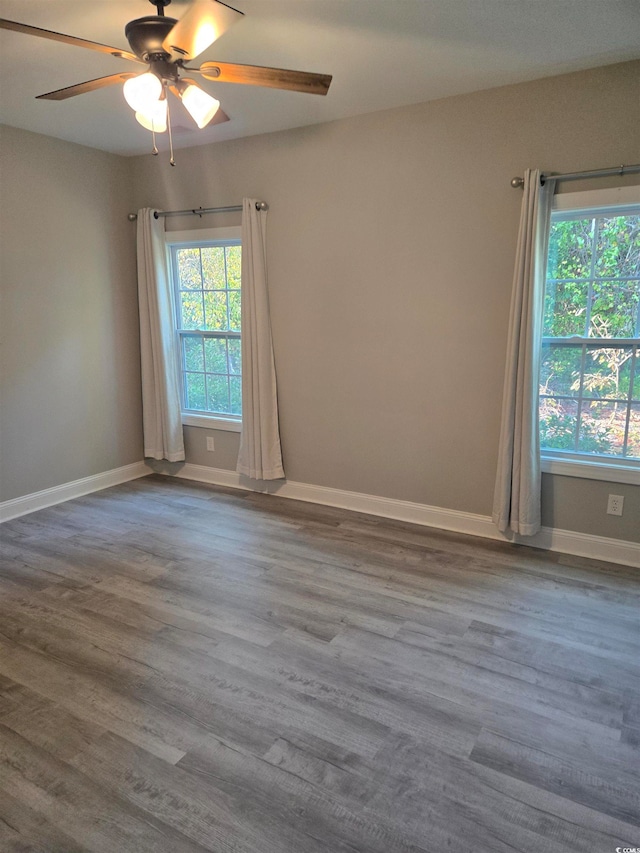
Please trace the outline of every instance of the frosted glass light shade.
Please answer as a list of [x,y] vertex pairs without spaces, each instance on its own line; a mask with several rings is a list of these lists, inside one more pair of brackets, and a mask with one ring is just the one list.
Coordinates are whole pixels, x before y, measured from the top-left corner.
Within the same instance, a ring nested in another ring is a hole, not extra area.
[[220,106],[220,102],[194,84],[189,84],[181,94],[183,104],[197,124],[199,128],[203,128],[212,120]]
[[166,132],[167,128],[167,102],[165,98],[164,100],[156,101],[152,109],[143,111],[136,111],[135,116],[136,120],[144,127],[148,130],[158,133]]
[[141,112],[148,114],[152,111],[154,103],[158,101],[162,93],[163,89],[162,83],[158,77],[150,71],[143,74],[129,79],[124,83],[123,90],[124,97],[129,105],[134,111]]

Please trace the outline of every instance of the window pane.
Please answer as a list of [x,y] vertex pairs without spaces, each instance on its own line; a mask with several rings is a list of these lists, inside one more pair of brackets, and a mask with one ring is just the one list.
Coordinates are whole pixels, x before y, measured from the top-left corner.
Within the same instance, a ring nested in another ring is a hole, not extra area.
[[[179,329],[188,330],[180,335],[182,383],[185,409],[221,414],[241,414],[241,342],[239,337],[226,338],[228,332],[240,333],[241,324],[241,246],[210,245],[172,248],[173,258],[171,271],[176,273],[176,297]],[[196,333],[196,331],[221,333],[223,337],[210,337]]]
[[210,373],[226,374],[228,372],[227,365],[226,338],[206,338],[204,345],[206,360],[206,370]]
[[549,345],[543,347],[542,354],[540,377],[540,393],[546,395],[577,396],[579,392],[582,355],[582,347],[574,347]]
[[585,336],[586,330],[586,312],[588,297],[588,282],[551,282],[546,283],[545,298],[543,335],[547,337],[567,337],[573,335]]
[[201,249],[202,257],[202,265],[204,284],[204,288],[209,289],[225,289],[226,285],[225,280],[224,247],[206,247]]
[[[625,452],[625,431],[630,414],[634,420],[627,440],[637,454],[640,411],[640,358],[632,346],[615,346],[612,338],[635,339],[640,332],[640,216],[607,215],[605,209],[601,215],[577,214],[578,218],[561,221],[557,213],[552,216],[544,311],[543,334],[547,341],[541,350],[540,396],[541,447],[551,449],[621,457]],[[589,336],[592,342],[585,346],[560,347],[548,339],[573,336]]]
[[205,378],[203,374],[197,373],[185,373],[185,399],[186,408],[191,409],[202,410],[206,410],[205,382]]
[[230,410],[232,414],[241,415],[242,409],[241,378],[238,376],[231,376],[229,380],[230,388]]
[[631,395],[633,400],[640,401],[640,349],[636,349],[635,359],[635,363],[633,371],[634,375],[634,381],[633,390]]
[[595,280],[593,286],[593,300],[590,319],[589,336],[594,337],[635,337],[640,299],[640,281],[619,282],[601,281]]
[[553,398],[540,400],[540,434],[541,448],[573,451],[575,447],[575,442],[578,406],[577,402],[570,400],[558,400]]
[[640,458],[640,404],[632,404],[630,414],[627,448],[627,457]]
[[[241,340],[237,338],[230,338],[228,340],[229,372],[232,374],[241,374]],[[637,384],[640,390],[640,377]]]
[[235,291],[233,292],[229,292],[228,299],[229,297],[229,326],[232,331],[240,331],[241,327],[241,298],[240,291]]
[[621,455],[623,450],[626,415],[626,404],[606,403],[593,401],[589,402],[585,401],[581,414],[578,444],[578,450],[582,452],[613,455]]
[[227,273],[228,288],[240,288],[241,282],[241,246],[229,246],[224,250],[226,251]]
[[590,218],[555,222],[551,226],[550,232],[547,277],[555,279],[582,278],[589,275],[591,267],[594,219]]
[[629,393],[632,347],[621,348],[605,347],[593,348],[589,347],[585,361],[585,372],[583,384],[583,393],[585,398],[601,398],[606,397],[627,400]]
[[224,376],[211,375],[207,375],[208,410],[214,412],[226,414],[230,412],[229,399],[229,392],[228,377]]
[[621,216],[598,219],[598,234],[596,260],[596,274],[600,277],[640,277],[640,216]]
[[227,303],[227,295],[225,291],[208,291],[204,293],[206,325],[206,330],[224,330],[228,329]]
[[202,344],[202,340],[200,336],[184,336],[183,341],[184,366],[187,371],[200,371],[204,372],[204,361]]
[[197,248],[185,248],[177,250],[179,285],[181,289],[197,289],[202,287],[201,271],[200,266],[200,250]]
[[202,329],[204,326],[204,318],[202,298],[201,292],[193,292],[185,291],[180,294],[181,302],[181,316],[182,328],[187,329]]

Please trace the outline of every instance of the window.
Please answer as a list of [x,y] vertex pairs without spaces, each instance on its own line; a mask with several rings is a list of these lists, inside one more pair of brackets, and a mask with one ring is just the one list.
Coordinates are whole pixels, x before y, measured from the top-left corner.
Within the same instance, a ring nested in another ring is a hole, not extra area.
[[175,323],[179,344],[183,424],[240,430],[242,411],[241,382],[241,248],[239,228],[221,228],[204,231],[167,233],[170,268],[174,287]]
[[[640,483],[640,202],[640,189],[617,190],[559,195],[551,220],[545,296],[540,381],[540,436],[544,470]],[[565,463],[554,467],[553,460]]]

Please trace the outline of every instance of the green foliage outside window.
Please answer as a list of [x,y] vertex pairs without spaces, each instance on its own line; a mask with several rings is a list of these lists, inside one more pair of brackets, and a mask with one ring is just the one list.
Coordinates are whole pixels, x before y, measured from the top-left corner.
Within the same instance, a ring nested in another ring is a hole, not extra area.
[[241,245],[215,245],[198,247],[179,247],[174,250],[177,281],[178,321],[182,330],[181,338],[183,369],[184,403],[186,409],[236,416],[241,414],[241,344],[239,335],[241,328]]
[[[543,326],[544,340],[540,379],[540,437],[542,448],[634,458],[640,457],[640,355],[637,350],[640,331],[640,215],[603,216],[554,220],[550,233]],[[583,341],[566,341],[574,336]]]

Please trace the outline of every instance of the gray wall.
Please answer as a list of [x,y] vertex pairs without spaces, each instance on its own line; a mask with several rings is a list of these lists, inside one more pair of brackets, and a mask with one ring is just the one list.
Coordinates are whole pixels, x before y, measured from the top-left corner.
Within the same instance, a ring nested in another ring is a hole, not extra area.
[[138,333],[134,230],[125,217],[130,208],[130,160],[21,130],[3,127],[0,134],[2,201],[0,208],[2,307],[1,316],[0,499],[7,500],[141,460],[142,455]]
[[[508,182],[530,165],[561,172],[640,161],[638,93],[640,63],[634,62],[289,131],[178,151],[176,169],[170,168],[166,156],[135,158],[136,205],[173,209],[238,203],[246,195],[267,199],[271,207],[268,223],[270,290],[285,466],[289,479],[489,515],[496,461],[510,291],[521,195]],[[603,535],[640,541],[640,489],[573,478],[545,477],[545,524]],[[217,433],[215,453],[205,452],[205,430],[187,428],[188,462],[232,469],[235,465],[238,435]],[[627,496],[623,518],[606,517],[606,496],[610,491]],[[198,227],[198,219],[168,219],[172,229]],[[199,223],[204,227],[231,221],[210,217]]]
[[[484,514],[490,513],[496,455],[508,308],[520,195],[509,187],[509,179],[529,166],[566,171],[640,160],[637,130],[640,63],[634,62],[281,133],[179,151],[175,170],[163,156],[126,159],[8,127],[2,130],[2,404],[0,408],[0,495],[5,500],[133,462],[142,458],[134,233],[125,213],[143,205],[173,208],[237,203],[245,194],[268,199],[270,285],[285,462],[289,479]],[[640,542],[640,488],[571,478],[543,477],[544,524]],[[238,434],[216,432],[216,453],[205,452],[205,430],[186,428],[188,461],[233,470],[238,447]],[[625,494],[625,516],[605,516],[607,493]],[[175,219],[171,228],[196,227],[197,221]],[[202,227],[237,221],[213,216]]]

